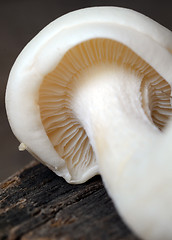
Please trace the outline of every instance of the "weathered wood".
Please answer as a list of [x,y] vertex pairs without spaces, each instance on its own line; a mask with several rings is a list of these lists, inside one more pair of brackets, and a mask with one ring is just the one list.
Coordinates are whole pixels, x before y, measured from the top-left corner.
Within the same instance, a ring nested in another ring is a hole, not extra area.
[[10,178],[6,181],[0,184],[0,239],[19,240],[17,239],[28,240],[46,240],[50,239],[71,240],[75,239],[104,240],[108,239],[121,240],[138,240],[127,228],[121,220],[116,211],[104,188],[100,177],[96,176],[85,184],[77,185],[71,185],[67,183],[61,178],[57,176],[47,168],[41,164],[33,162],[30,165]]

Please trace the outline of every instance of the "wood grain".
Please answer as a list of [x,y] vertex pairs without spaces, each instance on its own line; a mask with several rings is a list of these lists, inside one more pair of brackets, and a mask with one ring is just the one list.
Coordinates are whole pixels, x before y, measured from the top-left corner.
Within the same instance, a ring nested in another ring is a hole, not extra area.
[[67,183],[61,178],[57,176],[46,167],[33,161],[32,163],[6,181],[0,184],[0,239],[19,240],[17,239],[28,240],[55,240],[53,239],[68,240],[78,239],[87,240],[85,239],[94,240],[112,240],[138,240],[128,229],[121,220],[114,207],[103,186],[100,176],[96,176],[85,184],[77,185],[71,185]]

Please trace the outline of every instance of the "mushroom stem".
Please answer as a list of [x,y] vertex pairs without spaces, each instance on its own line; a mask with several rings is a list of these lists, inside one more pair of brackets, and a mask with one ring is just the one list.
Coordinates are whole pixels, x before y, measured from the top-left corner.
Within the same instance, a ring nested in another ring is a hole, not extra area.
[[172,201],[172,194],[169,194],[169,184],[172,180],[171,171],[164,164],[162,154],[156,150],[162,148],[162,137],[164,133],[159,130],[147,116],[141,103],[141,95],[140,88],[142,77],[138,75],[133,71],[129,69],[116,67],[115,65],[109,65],[105,66],[98,66],[84,72],[80,77],[80,82],[75,85],[75,91],[72,102],[73,110],[88,135],[97,159],[100,170],[102,176],[106,187],[117,208],[124,220],[137,235],[144,239],[158,240],[167,239],[171,239],[172,231],[169,223],[172,218],[171,213],[168,208]]
[[132,156],[137,149],[142,149],[144,145],[147,145],[151,138],[161,134],[159,130],[148,118],[142,106],[140,87],[142,79],[135,71],[116,66],[112,64],[110,65],[99,66],[86,70],[80,77],[80,82],[75,85],[71,107],[73,109],[76,116],[87,133],[89,137],[91,144],[98,159],[103,153],[108,151],[108,148],[113,149],[114,166],[115,176],[117,177],[122,167]]

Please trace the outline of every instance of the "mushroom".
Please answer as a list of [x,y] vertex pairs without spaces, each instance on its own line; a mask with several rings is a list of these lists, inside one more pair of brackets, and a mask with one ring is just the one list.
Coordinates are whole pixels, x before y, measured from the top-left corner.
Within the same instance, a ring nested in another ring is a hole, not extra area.
[[172,230],[171,226],[172,212],[170,207],[172,200],[172,168],[170,140],[172,133],[172,123],[168,124],[172,111],[171,103],[172,63],[172,36],[171,32],[146,16],[128,9],[113,7],[95,7],[78,10],[61,17],[50,24],[39,33],[24,49],[17,59],[10,73],[6,94],[6,105],[9,122],[14,133],[21,143],[20,150],[27,150],[56,173],[70,183],[82,183],[100,172],[107,190],[123,219],[134,232],[143,239],[152,240],[172,240]]

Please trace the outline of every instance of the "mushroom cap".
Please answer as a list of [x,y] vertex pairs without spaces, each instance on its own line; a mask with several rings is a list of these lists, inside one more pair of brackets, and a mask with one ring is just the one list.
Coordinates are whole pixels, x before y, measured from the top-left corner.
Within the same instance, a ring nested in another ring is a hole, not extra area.
[[[52,143],[51,139],[48,135],[43,122],[43,116],[44,109],[41,104],[45,100],[41,100],[40,89],[47,86],[42,84],[46,78],[56,69],[69,51],[78,45],[91,40],[98,39],[108,39],[122,44],[127,47],[155,69],[171,86],[172,69],[171,71],[172,61],[170,52],[172,51],[172,33],[154,21],[143,15],[128,9],[113,7],[94,7],[79,10],[72,12],[61,17],[51,23],[46,27],[32,40],[27,45],[18,57],[10,73],[6,94],[6,105],[7,113],[12,130],[20,142],[24,143],[26,149],[34,155],[38,159],[60,176],[64,177],[67,182],[74,183],[80,183],[84,182],[93,176],[99,173],[92,144],[88,142],[88,138],[84,130],[78,132],[72,135],[72,126],[66,133],[65,138],[75,136],[76,140],[73,137],[73,142],[69,145],[69,149],[75,146],[75,154],[70,163],[65,160]],[[61,97],[63,84],[59,79],[59,86],[58,91]],[[85,154],[83,149],[86,147],[90,154]],[[160,64],[165,59],[166,63],[165,67]],[[82,125],[76,124],[81,130]],[[82,157],[80,150],[82,147]]]

